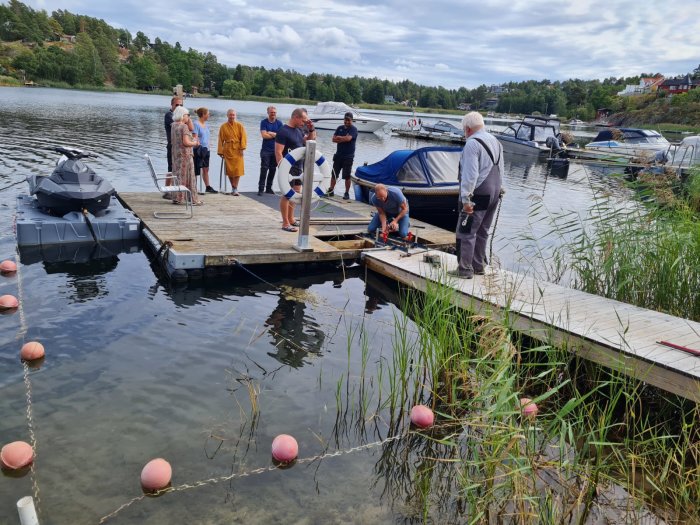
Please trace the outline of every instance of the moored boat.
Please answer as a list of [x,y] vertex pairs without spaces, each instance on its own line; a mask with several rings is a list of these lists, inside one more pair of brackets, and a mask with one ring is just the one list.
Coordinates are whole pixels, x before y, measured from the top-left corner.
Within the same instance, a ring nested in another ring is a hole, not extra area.
[[341,102],[330,101],[318,103],[309,117],[317,129],[334,130],[344,123],[344,115],[348,112],[353,113],[353,125],[357,128],[358,132],[366,132],[371,133],[380,129],[388,123],[388,121],[362,114],[355,109]]
[[[530,115],[525,117],[520,121],[510,125],[504,131],[490,131],[502,143],[505,152],[524,155],[543,156],[549,156],[551,149],[552,138],[558,140],[560,132],[560,123],[559,119],[554,118]],[[546,142],[549,138],[551,143]]]
[[369,202],[370,191],[379,183],[400,188],[408,200],[410,216],[435,225],[454,226],[456,222],[459,191],[458,170],[462,147],[433,146],[410,150],[396,150],[379,162],[369,165],[359,166],[352,177],[354,183],[356,199],[365,202]]
[[636,156],[642,156],[653,157],[658,153],[668,153],[673,146],[670,142],[657,131],[637,128],[615,128],[601,130],[596,137],[592,141],[585,145],[585,149]]

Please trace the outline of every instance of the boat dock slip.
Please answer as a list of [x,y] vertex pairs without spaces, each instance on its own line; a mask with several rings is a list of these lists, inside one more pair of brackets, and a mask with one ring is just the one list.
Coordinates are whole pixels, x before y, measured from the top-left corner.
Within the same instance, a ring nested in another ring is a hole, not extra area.
[[[221,194],[208,194],[201,197],[205,202],[204,206],[194,208],[194,216],[190,219],[158,219],[153,216],[154,212],[170,211],[177,207],[156,192],[142,193],[119,193],[119,199],[141,219],[145,235],[157,252],[167,242],[167,267],[169,274],[178,269],[189,270],[231,266],[238,263],[246,265],[352,260],[359,257],[362,251],[373,247],[373,242],[364,236],[374,207],[354,200],[345,201],[337,197],[319,199],[312,204],[309,238],[310,251],[295,250],[300,234],[281,230],[281,216],[278,208],[280,195],[245,193],[237,197]],[[411,230],[417,237],[418,243],[439,249],[455,245],[454,233],[411,219]]]
[[363,260],[368,268],[424,292],[430,282],[442,282],[456,289],[455,302],[467,310],[497,319],[507,317],[515,329],[546,343],[567,348],[584,358],[638,379],[661,389],[695,401],[700,401],[700,356],[692,351],[700,351],[700,323],[653,311],[502,270],[496,270],[470,280],[447,276],[446,272],[457,267],[456,256],[434,251],[428,253],[439,257],[440,265],[424,260],[425,252],[406,257],[398,252],[376,251],[363,254]]

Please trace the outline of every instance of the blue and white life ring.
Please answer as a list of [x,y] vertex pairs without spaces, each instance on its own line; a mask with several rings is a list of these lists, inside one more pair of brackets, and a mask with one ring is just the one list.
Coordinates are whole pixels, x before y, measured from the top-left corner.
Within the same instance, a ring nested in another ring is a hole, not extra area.
[[[283,157],[278,166],[278,172],[277,176],[278,186],[283,196],[289,200],[296,202],[300,202],[302,198],[301,193],[297,193],[291,188],[290,181],[290,171],[293,165],[298,161],[304,158],[306,147],[300,147],[290,151]],[[319,169],[314,171],[312,198],[315,200],[326,195],[328,185],[330,184],[332,173],[332,167],[320,151],[316,148],[315,155],[315,163]]]

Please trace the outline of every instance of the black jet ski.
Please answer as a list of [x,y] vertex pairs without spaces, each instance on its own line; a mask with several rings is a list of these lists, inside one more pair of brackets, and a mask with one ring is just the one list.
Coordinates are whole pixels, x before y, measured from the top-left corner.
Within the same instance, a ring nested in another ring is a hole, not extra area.
[[80,212],[85,209],[95,216],[109,207],[112,195],[117,193],[109,182],[96,174],[82,159],[90,157],[94,159],[95,155],[76,149],[55,146],[54,150],[62,154],[51,176],[33,175],[26,178],[30,188],[30,194],[35,196],[41,209],[55,216],[61,216],[74,211]]

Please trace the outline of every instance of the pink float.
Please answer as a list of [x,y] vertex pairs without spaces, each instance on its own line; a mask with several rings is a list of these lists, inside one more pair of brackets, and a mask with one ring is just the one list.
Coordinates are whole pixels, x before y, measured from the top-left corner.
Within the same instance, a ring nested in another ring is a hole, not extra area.
[[20,440],[4,445],[0,451],[0,461],[2,468],[13,470],[18,470],[31,464],[34,457],[34,453],[32,447],[27,443]]
[[521,411],[524,416],[531,419],[536,417],[538,410],[538,406],[529,398],[521,398],[520,401]]
[[17,268],[16,263],[10,260],[5,260],[1,262],[0,263],[0,273],[4,274],[8,274],[16,272]]
[[20,356],[23,361],[33,361],[45,357],[45,351],[44,347],[41,343],[32,341],[33,342],[28,342],[23,345],[20,351]]
[[172,475],[172,466],[164,459],[160,458],[156,458],[147,463],[142,470],[141,475],[141,484],[143,489],[149,491],[157,491],[165,488],[170,484]]
[[19,302],[17,298],[11,295],[2,295],[0,298],[0,310],[10,310],[18,308]]
[[271,449],[273,458],[280,462],[287,463],[293,461],[298,455],[298,444],[294,437],[284,434],[279,435],[273,440]]
[[428,428],[433,425],[435,417],[433,411],[428,407],[424,405],[416,405],[411,409],[410,416],[411,422],[416,426],[422,429]]

